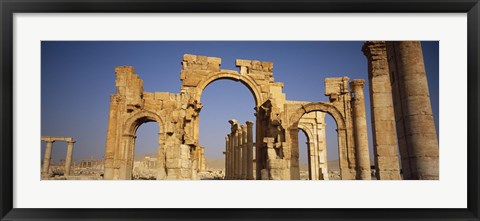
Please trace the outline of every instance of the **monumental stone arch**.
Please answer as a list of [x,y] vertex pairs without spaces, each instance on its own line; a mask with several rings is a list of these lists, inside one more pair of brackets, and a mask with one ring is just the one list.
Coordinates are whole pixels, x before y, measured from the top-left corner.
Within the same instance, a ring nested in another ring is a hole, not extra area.
[[[135,134],[138,127],[145,122],[154,121],[159,124],[158,172],[157,179],[195,179],[200,157],[197,153],[202,152],[199,143],[199,114],[202,108],[200,98],[203,91],[210,83],[220,79],[228,79],[241,82],[251,91],[255,100],[256,107],[268,100],[285,100],[285,96],[282,92],[283,83],[274,82],[272,71],[273,63],[250,60],[236,60],[236,64],[240,71],[220,69],[221,59],[213,57],[199,56],[186,54],[183,58],[180,78],[182,82],[179,95],[165,92],[144,92],[143,87],[143,82],[131,66],[116,67],[116,94],[111,95],[109,122],[107,137],[105,157],[105,179],[131,179],[134,156],[133,152],[135,141]],[[262,129],[257,127],[257,131]]]
[[[245,125],[231,120],[231,129],[226,138],[226,179],[261,179],[284,180],[300,179],[299,165],[298,136],[299,129],[304,130],[309,140],[309,158],[311,163],[311,179],[328,179],[325,148],[319,145],[324,137],[319,130],[325,127],[323,117],[328,113],[336,121],[341,174],[341,179],[371,179],[368,136],[364,95],[365,80],[359,79],[351,80],[347,77],[325,78],[325,94],[329,102],[287,100],[283,91],[283,83],[273,81],[273,63],[254,60],[235,60],[239,71],[220,69],[221,58],[184,54],[182,61],[180,93],[156,92],[144,92],[143,82],[131,66],[116,67],[116,93],[111,95],[105,154],[105,168],[104,179],[132,179],[133,155],[136,131],[142,123],[153,121],[159,124],[158,140],[157,179],[187,180],[196,178],[204,158],[204,150],[199,143],[199,114],[202,108],[200,100],[203,90],[211,83],[220,79],[228,79],[241,82],[251,91],[255,100],[254,114],[255,122],[247,121]],[[362,50],[368,59],[374,154],[377,179],[402,179],[398,164],[401,159],[404,179],[438,179],[438,144],[429,97],[424,66],[420,42],[366,42]],[[405,102],[419,108],[404,109],[401,104]],[[253,124],[255,124],[255,142],[253,142]],[[317,111],[324,114],[313,116]],[[399,159],[397,147],[402,155]],[[395,128],[402,133],[396,134]]]

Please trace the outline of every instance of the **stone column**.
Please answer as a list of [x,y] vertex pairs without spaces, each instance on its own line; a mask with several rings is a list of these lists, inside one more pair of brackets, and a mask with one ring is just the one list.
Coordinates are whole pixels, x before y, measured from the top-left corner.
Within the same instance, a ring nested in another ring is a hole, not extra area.
[[385,42],[381,41],[366,41],[362,50],[368,61],[369,93],[370,91],[370,104],[374,153],[376,172],[376,176],[378,180],[401,180],[400,173],[397,142],[396,138],[395,119],[393,107],[392,91]]
[[225,161],[225,179],[230,179],[230,170],[229,172],[230,166],[230,138],[229,140],[230,135],[227,135],[225,138],[226,144]]
[[236,179],[238,178],[237,168],[238,170],[238,150],[237,146],[238,140],[237,135],[238,137],[238,133],[235,131],[236,132],[232,132],[232,140],[233,158],[233,172],[232,170],[233,177],[231,178]]
[[355,142],[356,152],[355,150],[356,160],[356,173],[357,179],[367,180],[371,180],[370,162],[369,158],[368,141],[368,135],[367,128],[365,107],[364,98],[364,87],[365,81],[357,79],[350,82],[350,87],[354,96],[352,100],[352,113],[354,132]]
[[247,125],[243,125],[241,126],[242,134],[242,139],[241,137],[242,143],[242,147],[241,145],[242,151],[242,179],[245,180],[247,179],[247,172],[248,168],[247,163],[248,165],[248,159],[247,134]]
[[252,180],[254,179],[253,174],[253,122],[249,121],[246,122],[247,128],[247,178],[248,180]]
[[42,170],[42,175],[47,176],[48,176],[49,172],[49,168],[51,160],[51,156],[54,140],[46,140],[46,147],[44,155],[43,165]]
[[[315,150],[313,150],[317,147],[315,147],[315,143],[312,141],[308,141],[306,142],[307,148],[308,162],[309,180],[316,180],[316,170],[315,168],[316,164],[315,160],[316,162]],[[308,138],[312,140],[315,138]]]
[[240,126],[238,126],[237,131],[237,148],[238,152],[237,159],[237,179],[242,179],[242,164],[243,166],[242,157],[242,149],[243,143],[242,136],[242,131]]
[[235,179],[235,169],[236,157],[235,140],[235,135],[236,134],[232,133],[230,135],[230,147],[231,151],[230,166],[230,179]]
[[317,148],[319,167],[318,171],[319,179],[324,180],[329,180],[328,171],[327,149],[326,144],[326,132],[325,127],[326,129],[325,116],[326,114],[322,112],[316,112],[318,117],[319,114],[320,119],[316,118],[319,120],[316,120],[322,123],[318,124],[317,125],[317,138],[318,144],[317,142],[318,147]]
[[[427,79],[422,52],[421,43],[417,41],[399,41],[395,42],[386,42],[390,69],[393,81],[397,81],[398,101],[394,103],[394,109],[401,109],[401,119],[397,119],[397,122],[401,121],[398,125],[397,130],[402,133],[405,140],[405,146],[401,146],[402,160],[402,168],[409,167],[409,171],[405,171],[404,175],[404,179],[431,179],[435,180],[439,179],[439,155],[438,140],[431,106]],[[405,153],[408,157],[403,156]]]
[[67,151],[65,165],[65,171],[64,176],[69,176],[70,174],[71,165],[73,153],[73,148],[75,141],[71,141],[67,142]]
[[205,149],[203,146],[201,149],[201,158],[200,171],[204,172],[206,169],[206,164],[205,153]]

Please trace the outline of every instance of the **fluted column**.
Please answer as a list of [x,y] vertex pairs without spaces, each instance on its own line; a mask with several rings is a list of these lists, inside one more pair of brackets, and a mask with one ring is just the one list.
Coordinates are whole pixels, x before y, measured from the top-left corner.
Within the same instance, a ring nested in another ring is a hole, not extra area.
[[395,117],[393,107],[392,89],[388,64],[386,46],[384,41],[366,41],[362,50],[368,61],[368,70],[370,101],[370,105],[374,156],[376,171],[376,176],[378,180],[401,180],[400,174],[396,128],[395,127]]
[[43,165],[42,169],[42,173],[44,176],[48,176],[49,172],[49,168],[51,160],[51,156],[54,140],[47,140],[46,143],[46,147],[44,155]]
[[394,103],[395,113],[397,120],[397,131],[404,141],[404,145],[400,145],[400,149],[402,156],[402,168],[404,172],[404,179],[439,179],[439,154],[438,141],[430,99],[427,79],[422,52],[421,43],[417,41],[397,41],[393,42],[386,42],[390,70],[395,87],[394,89],[398,95]]
[[73,153],[73,149],[75,141],[71,141],[67,142],[67,151],[65,165],[65,171],[64,176],[68,176],[70,175],[71,165]]
[[356,149],[355,153],[356,157],[356,167],[357,179],[367,180],[371,180],[371,175],[369,155],[368,144],[368,135],[367,128],[365,107],[364,98],[364,87],[365,81],[357,79],[350,82],[350,87],[354,96],[352,100],[352,114],[354,130],[355,144]]
[[247,130],[247,178],[248,180],[252,180],[254,179],[253,174],[253,122],[249,121],[246,122]]
[[243,125],[241,126],[242,134],[242,139],[241,137],[242,143],[242,147],[241,145],[242,151],[242,179],[245,180],[247,179],[247,173],[248,167],[247,169],[248,159],[247,134],[247,125]]

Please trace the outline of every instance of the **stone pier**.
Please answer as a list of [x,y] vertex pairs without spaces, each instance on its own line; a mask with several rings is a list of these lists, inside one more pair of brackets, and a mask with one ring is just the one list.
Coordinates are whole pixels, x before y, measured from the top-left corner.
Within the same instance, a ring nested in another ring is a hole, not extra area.
[[379,180],[401,180],[398,155],[397,136],[395,126],[395,119],[393,107],[392,91],[385,42],[381,41],[367,41],[363,46],[362,50],[368,61],[368,72],[370,99],[370,106],[373,137],[374,156],[376,171],[376,178]]
[[402,158],[403,179],[439,179],[439,155],[438,140],[431,106],[427,79],[422,52],[421,43],[417,41],[392,41],[386,43],[389,66],[392,82],[392,88],[394,95],[394,103],[396,123],[400,150]]
[[371,175],[368,144],[368,134],[366,116],[365,106],[364,99],[364,87],[365,81],[356,79],[350,82],[350,87],[353,95],[352,104],[352,114],[354,130],[355,142],[356,152],[355,150],[357,164],[356,169],[356,173],[357,179],[366,180],[371,180]]

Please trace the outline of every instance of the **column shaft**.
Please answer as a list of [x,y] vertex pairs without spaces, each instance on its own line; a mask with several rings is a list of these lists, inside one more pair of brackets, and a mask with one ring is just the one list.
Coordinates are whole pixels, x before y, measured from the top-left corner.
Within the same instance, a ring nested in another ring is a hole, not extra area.
[[64,176],[69,176],[70,174],[72,158],[73,154],[73,151],[74,143],[76,143],[72,141],[67,143],[67,151],[65,165],[65,169]]
[[233,131],[233,136],[232,145],[234,153],[233,170],[233,179],[238,179],[238,150],[237,146],[238,140],[238,133],[234,132]]
[[247,179],[247,173],[248,167],[247,169],[248,160],[247,135],[247,125],[243,125],[241,126],[242,134],[242,138],[241,136],[242,143],[241,147],[242,151],[242,179],[245,180]]
[[[308,150],[309,162],[308,160],[309,172],[309,179],[312,180],[318,180],[317,173],[316,173],[318,165],[316,159],[317,157],[315,149],[316,149],[316,146],[314,142],[310,141],[311,142],[306,142]],[[314,138],[310,138],[311,140],[316,139]]]
[[253,122],[249,121],[246,122],[247,126],[247,178],[248,180],[252,180],[254,179],[253,174]]
[[367,180],[371,180],[371,175],[369,155],[368,144],[368,135],[367,128],[365,107],[363,90],[364,88],[364,80],[354,80],[350,83],[350,87],[355,97],[352,100],[352,114],[354,130],[355,144],[356,149],[355,153],[356,157],[356,173],[357,179]]
[[229,170],[230,164],[229,166],[230,154],[230,149],[229,145],[230,143],[229,136],[228,134],[225,138],[226,143],[225,160],[225,178],[223,179],[229,179],[230,173],[229,175]]
[[237,179],[242,179],[242,143],[242,134],[241,127],[238,127],[237,132],[237,149],[238,153],[237,158]]
[[371,41],[365,43],[362,50],[368,61],[369,90],[370,94],[370,102],[374,156],[376,171],[376,178],[379,180],[401,180],[400,173],[398,154],[397,138],[395,126],[395,117],[393,107],[392,89],[389,71],[385,42],[379,41]]
[[54,141],[49,141],[51,140],[47,141],[46,142],[46,147],[44,155],[42,171],[42,175],[47,176],[49,173],[49,168],[51,160],[51,155]]
[[228,161],[229,167],[229,179],[233,179],[233,175],[234,161],[234,155],[233,142],[233,138],[232,134],[229,134],[229,163]]
[[397,119],[399,132],[403,136],[405,141],[404,146],[400,146],[402,155],[402,166],[408,167],[409,171],[405,171],[404,175],[404,179],[439,179],[439,158],[438,141],[433,114],[431,106],[427,79],[422,52],[421,43],[417,41],[403,41],[399,42],[386,42],[388,57],[392,57],[389,61],[389,66],[393,76],[392,79],[397,81],[398,101],[393,105],[396,111],[401,112],[401,119]]

